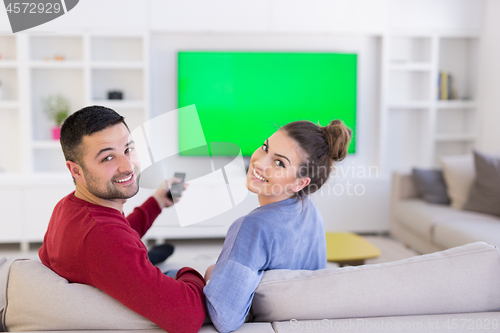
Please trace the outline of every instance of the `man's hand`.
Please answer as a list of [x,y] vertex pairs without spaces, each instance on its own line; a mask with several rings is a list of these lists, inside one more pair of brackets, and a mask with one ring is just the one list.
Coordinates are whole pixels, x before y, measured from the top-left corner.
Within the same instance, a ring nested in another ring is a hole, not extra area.
[[212,264],[212,265],[208,267],[205,273],[204,280],[205,278],[205,284],[209,279],[210,281],[210,277],[213,270],[215,266],[215,264]]
[[[174,177],[167,180],[163,182],[159,188],[155,193],[153,196],[156,200],[161,208],[169,207],[180,200],[180,198],[174,198],[174,201],[168,198],[167,194],[170,188],[171,183],[172,184],[177,184],[182,182],[182,180]],[[184,190],[186,190],[188,185],[187,183],[184,183]]]

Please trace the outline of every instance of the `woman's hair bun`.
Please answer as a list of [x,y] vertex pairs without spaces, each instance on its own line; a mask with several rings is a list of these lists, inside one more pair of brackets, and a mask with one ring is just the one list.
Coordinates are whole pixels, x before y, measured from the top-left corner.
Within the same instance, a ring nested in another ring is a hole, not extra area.
[[352,130],[345,125],[341,120],[336,119],[330,122],[330,124],[322,128],[323,133],[325,137],[329,147],[329,154],[330,158],[337,162],[343,160],[347,155],[349,145],[351,140],[352,134]]

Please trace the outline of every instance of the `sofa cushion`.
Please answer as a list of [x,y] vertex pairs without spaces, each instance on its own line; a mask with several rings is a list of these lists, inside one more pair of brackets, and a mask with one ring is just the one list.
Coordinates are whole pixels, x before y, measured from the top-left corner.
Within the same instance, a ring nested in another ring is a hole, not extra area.
[[443,175],[442,170],[432,170],[428,169],[412,168],[412,177],[419,192],[420,197],[422,197],[425,201],[429,203],[441,204],[450,205],[450,198],[448,197],[446,185]]
[[476,177],[474,182],[470,190],[467,203],[465,204],[464,209],[486,213],[500,216],[500,157],[494,157],[474,151],[474,158]]
[[437,244],[445,248],[449,248],[473,242],[484,241],[497,246],[500,246],[500,219],[483,220],[471,219],[463,217],[451,221],[439,224],[434,227],[433,238],[433,243]]
[[482,242],[478,242],[447,250],[388,263],[312,271],[273,270],[266,272],[255,293],[252,309],[255,321],[282,321],[286,320],[354,318],[366,317],[496,311],[500,310],[500,256],[499,248]]
[[[417,233],[427,241],[431,241],[432,239],[433,229],[435,225],[465,218],[471,220],[497,221],[498,219],[493,216],[486,214],[468,211],[464,211],[452,208],[450,206],[427,203],[420,199],[409,199],[396,202],[393,210],[394,218],[397,220],[408,229]],[[460,245],[467,244],[465,243],[461,243]]]
[[448,195],[450,198],[452,207],[458,209],[463,209],[464,206],[468,198],[469,191],[475,178],[475,171],[474,162],[472,154],[466,154],[468,155],[451,156],[441,157],[439,161],[443,169],[443,173],[446,183]]
[[129,309],[103,292],[91,286],[77,283],[70,283],[39,262],[32,260],[18,260],[11,263],[6,286],[6,304],[4,316],[4,322],[9,331],[40,331],[63,330],[101,330],[112,329],[117,330],[148,329],[159,328],[155,324]]

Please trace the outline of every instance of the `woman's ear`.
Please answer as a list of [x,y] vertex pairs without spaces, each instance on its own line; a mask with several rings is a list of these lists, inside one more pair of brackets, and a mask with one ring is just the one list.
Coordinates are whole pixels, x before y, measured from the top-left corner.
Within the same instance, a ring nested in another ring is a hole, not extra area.
[[304,177],[302,178],[298,178],[292,188],[293,193],[294,192],[298,192],[308,185],[310,183],[311,179],[308,177]]
[[85,182],[83,174],[82,169],[77,163],[70,161],[66,161],[66,165],[71,174],[76,181],[77,179],[80,183],[84,183]]

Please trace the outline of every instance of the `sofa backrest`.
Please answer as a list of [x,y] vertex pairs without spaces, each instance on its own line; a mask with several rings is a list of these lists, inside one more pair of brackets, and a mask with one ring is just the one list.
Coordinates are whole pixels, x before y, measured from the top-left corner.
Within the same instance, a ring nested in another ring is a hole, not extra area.
[[315,320],[328,319],[395,316],[500,311],[500,252],[497,247],[483,242],[476,242],[443,251],[386,263],[310,271],[271,270],[265,273],[255,293],[252,309],[255,321]]
[[[301,320],[328,319],[384,316],[471,312],[500,311],[500,253],[497,247],[479,241],[444,251],[388,263],[310,271],[270,270],[266,272],[256,291],[252,309],[256,320],[270,322],[294,319]],[[156,325],[127,308],[103,292],[91,286],[75,283],[70,283],[36,260],[21,260],[11,263],[6,286],[6,305],[2,319],[9,331],[98,330],[108,330],[155,329]]]

